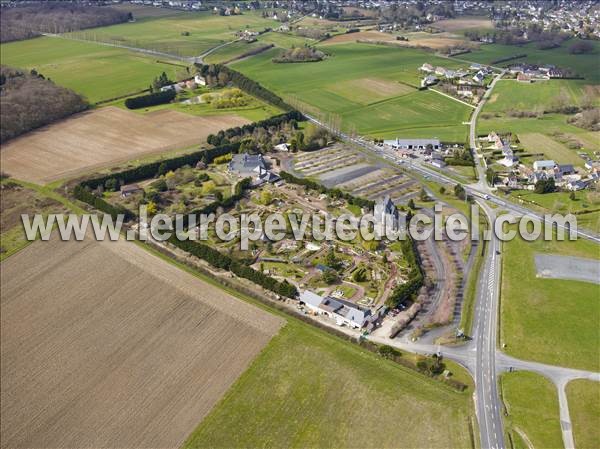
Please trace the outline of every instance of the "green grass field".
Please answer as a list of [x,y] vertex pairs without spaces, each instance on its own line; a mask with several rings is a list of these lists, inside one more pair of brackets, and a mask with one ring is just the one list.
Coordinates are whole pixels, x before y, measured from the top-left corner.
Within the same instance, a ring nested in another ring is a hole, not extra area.
[[293,46],[299,47],[308,44],[314,44],[314,40],[288,34],[277,32],[269,32],[258,36],[258,41],[252,42],[240,41],[229,44],[212,52],[203,59],[208,63],[223,63],[245,54],[253,50],[267,45],[272,44],[280,48],[290,48]]
[[[565,97],[571,105],[579,105],[583,97],[589,98],[594,94],[597,104],[599,97],[590,90],[585,81],[575,80],[556,80],[542,81],[531,84],[519,83],[513,80],[503,80],[496,84],[492,95],[484,107],[478,121],[478,134],[484,134],[491,131],[516,133],[526,151],[534,154],[543,153],[543,158],[552,159],[560,163],[583,167],[585,161],[578,156],[577,151],[587,152],[592,158],[594,151],[600,150],[600,133],[576,127],[567,123],[568,116],[563,114],[544,114],[539,117],[511,117],[507,114],[510,110],[534,112],[542,112],[555,106],[559,97]],[[568,142],[579,143],[580,149],[569,148]],[[530,164],[533,160],[524,160]]]
[[471,109],[464,105],[435,93],[417,91],[408,85],[417,86],[419,81],[418,68],[425,62],[448,67],[459,67],[452,61],[436,57],[419,50],[360,44],[342,44],[325,48],[332,55],[323,62],[298,64],[275,64],[271,60],[278,50],[274,49],[240,62],[233,63],[233,67],[291,101],[296,101],[309,110],[339,115],[343,128],[349,129],[353,127],[361,134],[377,137],[439,137],[445,140],[464,141],[468,128],[461,122],[468,119]]
[[185,442],[184,448],[279,447],[471,447],[469,424],[472,406],[470,393],[457,393],[433,381],[323,332],[294,321],[289,321],[285,328],[271,342],[228,392],[224,398]]
[[540,81],[533,83],[523,83],[510,79],[503,79],[496,84],[492,95],[485,106],[485,112],[505,112],[510,109],[532,111],[538,108],[549,108],[556,102],[556,98],[560,95],[565,95],[573,105],[578,105],[585,94],[584,89],[586,82],[581,80],[552,80]]
[[519,358],[568,367],[600,371],[600,359],[597,352],[600,339],[600,329],[597,325],[600,321],[600,285],[576,281],[537,278],[534,257],[535,253],[543,253],[575,256],[600,259],[600,248],[591,242],[580,239],[576,241],[550,242],[539,240],[529,243],[517,238],[503,245],[504,260],[502,270],[501,315],[501,343],[506,343],[505,352]]
[[24,69],[35,69],[57,83],[85,96],[92,103],[124,95],[148,88],[154,78],[164,71],[173,79],[184,68],[159,62],[156,59],[122,49],[71,40],[47,37],[33,39],[0,45],[1,60],[3,64]]
[[600,43],[596,41],[591,41],[595,46],[595,50],[592,54],[578,55],[573,55],[568,52],[569,47],[576,41],[570,39],[558,48],[546,50],[540,50],[536,48],[535,44],[529,44],[521,46],[511,46],[496,44],[486,44],[481,46],[479,50],[460,56],[460,58],[480,63],[489,64],[493,61],[502,58],[520,54],[527,54],[527,57],[497,64],[501,66],[505,66],[519,62],[525,62],[535,64],[553,64],[559,67],[570,68],[585,78],[588,83],[596,84],[600,83],[600,70],[598,70],[598,58],[600,54]]
[[94,40],[117,42],[133,46],[151,49],[183,56],[198,56],[207,50],[220,44],[235,39],[235,32],[246,29],[256,31],[261,31],[268,27],[276,27],[279,22],[261,17],[260,12],[254,11],[246,11],[241,15],[226,17],[212,14],[212,12],[195,12],[155,18],[150,17],[139,20],[134,23],[126,23],[72,33],[76,36]]
[[600,447],[600,383],[588,380],[578,379],[568,383],[566,389],[568,400],[570,416],[573,427],[573,431],[575,444],[578,449],[594,449]]
[[[547,379],[535,373],[522,371],[524,372],[504,373],[500,379],[503,400],[507,411],[505,418],[505,430],[509,435],[515,449],[544,448],[563,448],[559,416],[558,396],[554,385]],[[511,447],[508,442],[506,447]]]
[[[550,157],[556,157],[560,153],[559,162],[572,163],[582,166],[584,161],[576,155],[577,151],[583,151],[593,156],[593,152],[600,150],[600,132],[595,132],[576,127],[567,123],[567,116],[560,114],[545,114],[539,118],[516,118],[506,117],[502,113],[500,117],[493,117],[486,119],[481,116],[477,123],[477,133],[481,135],[487,134],[492,131],[503,133],[509,132],[516,133],[518,137],[525,136],[523,146],[529,153],[545,153],[547,149]],[[556,133],[560,133],[566,138],[578,142],[581,146],[581,150],[569,149],[556,137]],[[541,139],[536,137],[537,134],[542,135]],[[551,145],[543,145],[549,143]]]

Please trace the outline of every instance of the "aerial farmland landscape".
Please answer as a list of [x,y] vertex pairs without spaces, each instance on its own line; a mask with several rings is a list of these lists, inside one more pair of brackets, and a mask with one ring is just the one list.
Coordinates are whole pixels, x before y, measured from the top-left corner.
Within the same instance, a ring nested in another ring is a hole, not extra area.
[[245,448],[600,449],[600,2],[596,0],[268,0],[2,0],[0,8],[0,448]]

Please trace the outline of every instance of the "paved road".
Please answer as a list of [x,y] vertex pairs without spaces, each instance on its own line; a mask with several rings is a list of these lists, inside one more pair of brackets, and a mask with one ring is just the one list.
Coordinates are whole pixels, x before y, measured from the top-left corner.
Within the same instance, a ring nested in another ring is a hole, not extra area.
[[[474,335],[471,343],[459,348],[443,348],[434,345],[413,343],[407,340],[390,339],[386,337],[369,337],[374,341],[418,353],[427,354],[438,353],[460,363],[470,371],[475,380],[475,395],[476,411],[480,429],[481,447],[485,449],[505,449],[502,415],[502,406],[498,393],[497,374],[511,368],[534,371],[546,376],[554,382],[558,389],[562,435],[566,449],[574,449],[574,444],[565,388],[569,380],[580,378],[592,379],[600,381],[600,373],[574,370],[515,359],[505,355],[496,348],[501,264],[500,242],[492,231],[490,236],[488,254],[480,274],[477,293]],[[467,193],[474,197],[483,209],[492,223],[495,217],[495,211],[486,203],[492,203],[517,215],[526,215],[533,216],[547,223],[551,223],[545,217],[526,208],[505,201],[493,194],[485,182],[485,167],[478,165],[479,183],[466,187]],[[408,169],[418,173],[425,177],[447,184],[453,185],[457,182],[449,177],[435,171],[420,163],[403,164]],[[339,136],[373,153],[380,158],[383,150],[369,142],[340,132]],[[578,236],[600,243],[600,236],[590,231],[578,228],[577,232]],[[471,128],[472,145],[475,149],[475,120],[472,119]],[[321,126],[330,129],[327,125],[306,114],[308,119]],[[388,159],[383,159],[388,164],[397,165]],[[567,229],[563,224],[556,227]],[[492,87],[499,78],[493,81]]]
[[480,190],[488,194],[491,192],[486,180],[486,173],[487,167],[483,155],[480,154],[477,149],[477,134],[476,130],[477,124],[477,119],[487,100],[490,96],[496,84],[502,77],[506,71],[504,68],[493,80],[489,87],[484,94],[481,100],[473,112],[470,123],[469,139],[472,153],[476,163],[478,181],[477,185]]
[[[481,271],[476,293],[476,307],[473,336],[476,346],[475,379],[476,411],[480,428],[482,448],[505,448],[502,418],[501,412],[502,408],[497,390],[498,384],[496,377],[496,360],[497,324],[499,298],[501,257],[500,242],[494,235],[488,243],[488,252]],[[478,202],[487,215],[490,223],[495,219],[494,211],[483,201]]]

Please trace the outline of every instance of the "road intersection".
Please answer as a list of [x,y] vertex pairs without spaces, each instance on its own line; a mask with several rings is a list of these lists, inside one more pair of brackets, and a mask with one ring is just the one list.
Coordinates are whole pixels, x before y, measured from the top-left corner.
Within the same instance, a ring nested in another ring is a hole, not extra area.
[[[369,337],[373,341],[417,353],[442,355],[459,363],[469,370],[475,381],[474,398],[482,449],[505,449],[505,445],[502,415],[504,408],[498,390],[498,375],[505,371],[520,370],[533,371],[550,379],[557,387],[559,400],[561,428],[565,449],[575,449],[565,387],[569,381],[580,378],[600,381],[600,373],[572,369],[516,359],[505,354],[498,349],[497,337],[502,259],[501,242],[494,232],[488,232],[487,254],[478,279],[476,295],[476,308],[472,340],[460,347],[441,347],[437,345],[421,344],[404,339],[392,339],[385,337]],[[476,161],[478,182],[464,187],[466,193],[475,199],[486,215],[491,226],[495,222],[496,214],[492,204],[516,216],[527,216],[536,218],[546,224],[567,232],[571,229],[566,224],[554,223],[551,219],[522,206],[503,200],[487,185],[485,160],[478,150],[476,128],[477,118],[497,82],[501,79],[506,71],[502,70],[495,78],[471,116],[469,135],[471,150]],[[341,138],[358,146],[396,168],[400,166],[424,177],[444,184],[455,185],[456,181],[450,177],[440,173],[421,162],[407,164],[397,158],[393,151],[385,149],[361,138],[353,137],[338,130],[333,130],[326,124],[305,113],[310,121],[335,133]],[[591,231],[577,228],[578,236],[600,244],[600,235]]]

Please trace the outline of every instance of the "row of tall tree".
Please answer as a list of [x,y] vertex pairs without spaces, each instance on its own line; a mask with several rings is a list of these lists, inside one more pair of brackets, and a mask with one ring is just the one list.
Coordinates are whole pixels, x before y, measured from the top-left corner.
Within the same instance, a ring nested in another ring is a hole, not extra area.
[[3,8],[0,17],[0,42],[6,42],[27,39],[43,33],[61,33],[95,27],[105,26],[128,21],[133,18],[131,13],[117,10],[113,8],[78,5],[70,2],[41,2],[37,4],[11,8]]

